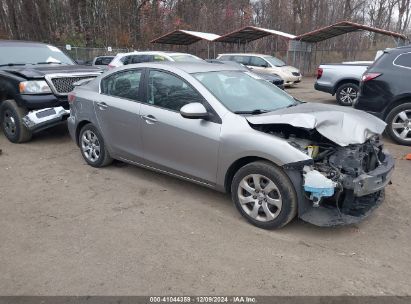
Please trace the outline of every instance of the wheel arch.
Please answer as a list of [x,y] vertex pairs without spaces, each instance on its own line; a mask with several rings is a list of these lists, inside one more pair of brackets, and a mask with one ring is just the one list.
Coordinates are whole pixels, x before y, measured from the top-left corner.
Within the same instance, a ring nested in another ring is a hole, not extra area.
[[17,102],[14,97],[13,95],[6,91],[0,91],[0,105],[1,105],[3,101],[10,100],[15,100],[16,102],[17,104]]
[[75,135],[76,143],[79,147],[79,137],[81,129],[86,125],[92,122],[88,121],[89,120],[82,120],[82,121],[78,123],[76,128]]
[[333,90],[333,94],[337,94],[336,93],[339,87],[345,84],[350,83],[357,84],[355,85],[359,86],[360,82],[358,79],[350,78],[344,78],[346,79],[339,80],[334,86]]
[[383,118],[385,121],[387,117],[392,110],[402,104],[406,103],[411,102],[411,94],[407,95],[404,95],[396,99],[387,106],[383,113]]
[[279,167],[279,166],[269,159],[257,156],[247,156],[240,158],[233,162],[229,167],[225,175],[224,184],[224,188],[227,193],[231,193],[231,183],[233,179],[235,174],[239,169],[248,164],[257,161],[265,161],[270,163],[274,166]]
[[0,91],[0,104],[5,100],[9,99],[7,98],[7,94],[4,92]]

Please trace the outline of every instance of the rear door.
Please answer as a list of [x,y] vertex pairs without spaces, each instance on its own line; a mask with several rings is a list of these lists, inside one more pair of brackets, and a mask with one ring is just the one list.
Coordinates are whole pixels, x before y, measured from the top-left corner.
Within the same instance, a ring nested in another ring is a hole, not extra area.
[[130,69],[111,74],[101,80],[101,93],[98,100],[95,101],[95,110],[99,125],[105,141],[110,147],[114,154],[120,157],[132,160],[139,161],[142,154],[141,140],[140,135],[140,121],[139,116],[141,107],[142,91],[141,89],[144,69]]
[[[157,168],[209,184],[214,184],[216,180],[218,153],[219,148],[221,123],[218,117],[200,94],[188,83],[177,75],[161,70],[151,69],[148,74],[147,101],[141,108],[142,125],[141,127],[142,141],[144,149],[144,158]],[[208,120],[183,118],[179,112],[181,107],[191,102],[199,102],[204,104],[209,110],[213,117]]]

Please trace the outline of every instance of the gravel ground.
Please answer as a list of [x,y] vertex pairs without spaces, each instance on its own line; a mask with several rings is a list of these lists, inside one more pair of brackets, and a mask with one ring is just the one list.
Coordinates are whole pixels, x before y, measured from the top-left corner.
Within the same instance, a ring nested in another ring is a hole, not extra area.
[[[0,157],[0,295],[166,295],[221,294],[276,295],[411,295],[410,184],[411,161],[402,159],[411,149],[393,144],[388,139],[386,145],[396,158],[396,168],[392,185],[388,186],[385,203],[368,219],[357,225],[335,228],[319,228],[297,219],[279,231],[265,231],[249,225],[237,212],[228,196],[190,183],[132,166],[119,163],[104,169],[95,169],[85,164],[78,149],[70,139],[64,125],[37,135],[31,142],[19,145],[10,144],[1,133],[0,148],[4,151]],[[312,79],[307,78],[296,88],[288,89],[291,94],[308,101],[335,103],[333,96],[314,91]]]

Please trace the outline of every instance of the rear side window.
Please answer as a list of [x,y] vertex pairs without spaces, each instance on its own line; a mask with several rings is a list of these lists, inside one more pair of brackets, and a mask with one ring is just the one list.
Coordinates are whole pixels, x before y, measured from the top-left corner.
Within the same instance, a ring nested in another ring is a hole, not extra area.
[[111,62],[113,58],[111,57],[98,57],[95,61],[95,65],[107,65],[111,63],[109,62]]
[[129,55],[131,56],[126,56],[123,61],[124,66],[125,65],[130,64],[134,64],[146,62],[153,62],[154,60],[154,56],[152,55]]
[[396,57],[393,63],[396,67],[397,66],[405,68],[410,68],[411,70],[411,53],[405,53]]
[[232,60],[236,62],[240,63],[244,65],[249,65],[250,63],[250,57],[248,56],[232,56],[232,57],[231,61]]
[[142,74],[142,70],[130,70],[128,71],[124,71],[117,73],[111,75],[105,78],[101,82],[101,92],[107,95],[129,99],[138,101],[139,93],[140,81]]

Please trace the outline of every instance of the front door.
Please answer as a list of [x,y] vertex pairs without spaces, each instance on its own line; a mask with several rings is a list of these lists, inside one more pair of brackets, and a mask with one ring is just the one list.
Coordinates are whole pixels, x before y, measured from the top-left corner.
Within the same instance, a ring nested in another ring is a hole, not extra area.
[[180,108],[186,104],[193,102],[205,102],[202,96],[190,85],[186,81],[171,73],[159,70],[151,70],[148,75],[147,102],[141,106],[142,125],[141,130],[144,153],[144,158],[160,169],[210,184],[214,184],[216,180],[221,123],[202,119],[187,119],[182,117],[179,112]]

